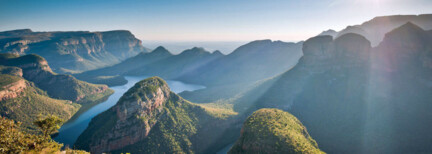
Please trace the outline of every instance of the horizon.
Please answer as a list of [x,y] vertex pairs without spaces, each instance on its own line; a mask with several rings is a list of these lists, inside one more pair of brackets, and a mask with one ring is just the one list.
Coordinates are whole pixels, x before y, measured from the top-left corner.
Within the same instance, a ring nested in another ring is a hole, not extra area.
[[335,0],[327,0],[318,2],[308,1],[286,1],[278,0],[270,2],[258,1],[251,2],[242,0],[233,2],[229,1],[189,1],[185,2],[171,1],[142,1],[130,0],[118,2],[114,1],[86,1],[82,0],[74,1],[62,1],[44,0],[35,2],[26,0],[10,1],[1,0],[0,9],[0,20],[4,22],[0,26],[0,31],[5,31],[17,29],[31,29],[35,31],[92,31],[129,30],[140,40],[152,42],[246,42],[265,39],[278,40],[286,42],[296,42],[305,40],[329,29],[339,31],[350,25],[357,25],[378,16],[399,15],[415,15],[432,13],[428,10],[432,7],[432,1],[422,0],[409,1],[405,0],[368,0],[364,1],[354,0],[349,1]]

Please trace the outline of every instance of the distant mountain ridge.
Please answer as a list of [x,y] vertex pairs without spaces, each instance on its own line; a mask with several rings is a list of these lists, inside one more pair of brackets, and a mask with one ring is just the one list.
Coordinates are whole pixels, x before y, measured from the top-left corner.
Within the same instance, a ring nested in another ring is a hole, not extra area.
[[127,75],[138,76],[144,76],[142,75],[150,76],[155,75],[160,76],[166,79],[174,79],[184,74],[187,74],[192,71],[199,67],[219,58],[225,56],[219,52],[215,52],[211,53],[202,48],[196,47],[186,50],[181,53],[177,55],[171,54],[168,50],[161,46],[160,46],[148,53],[141,53],[118,64],[108,67],[90,71],[74,75],[78,78],[87,81],[91,82],[95,82],[107,84],[113,84],[108,80],[98,80],[97,78],[100,76],[123,76]]
[[136,39],[132,33],[125,30],[121,30],[101,32],[75,31],[71,32],[34,32],[29,29],[24,29],[18,30],[0,32],[0,53],[14,53],[22,55],[34,53],[46,58],[51,65],[55,72],[65,73],[66,72],[74,73],[98,68],[111,65],[119,62],[125,59],[136,55],[141,52],[147,52],[147,49],[142,46],[140,40]]
[[425,30],[432,30],[432,14],[422,14],[420,15],[402,15],[384,16],[376,17],[370,20],[359,25],[350,26],[336,33],[328,31],[324,32],[318,35],[330,35],[335,38],[343,35],[349,33],[356,33],[362,35],[368,39],[371,43],[373,47],[378,46],[383,39],[385,34],[396,28],[401,26],[408,22],[410,22],[420,27]]

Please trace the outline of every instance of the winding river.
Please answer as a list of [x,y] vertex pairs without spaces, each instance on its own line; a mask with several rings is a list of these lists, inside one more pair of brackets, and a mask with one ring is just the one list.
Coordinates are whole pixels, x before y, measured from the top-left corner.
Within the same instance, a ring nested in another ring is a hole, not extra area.
[[[92,107],[86,111],[82,113],[72,120],[64,124],[59,130],[59,134],[53,139],[58,142],[62,143],[66,146],[68,145],[71,147],[82,132],[87,128],[89,123],[90,123],[91,119],[100,113],[105,111],[115,105],[122,95],[136,83],[148,77],[143,76],[137,77],[128,76],[124,78],[129,82],[127,84],[120,86],[109,87],[115,91],[106,101],[105,101]],[[204,86],[198,85],[188,84],[178,81],[170,80],[166,80],[171,90],[176,93],[179,93],[183,91],[192,91],[205,88]]]

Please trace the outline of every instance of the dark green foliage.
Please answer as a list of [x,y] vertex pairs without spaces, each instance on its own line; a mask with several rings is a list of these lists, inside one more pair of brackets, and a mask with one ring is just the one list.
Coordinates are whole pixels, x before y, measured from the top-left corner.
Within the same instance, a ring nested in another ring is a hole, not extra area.
[[16,123],[12,120],[7,119],[4,117],[0,117],[0,153],[11,153],[9,154],[16,153],[52,153],[59,152],[62,145],[55,142],[50,139],[45,137],[41,135],[33,135],[25,132],[21,132],[20,123]]
[[51,139],[51,137],[50,135],[54,133],[59,129],[60,129],[60,125],[63,121],[61,119],[54,115],[49,115],[43,118],[41,116],[33,123],[40,129],[42,133],[44,138],[48,140],[49,139]]
[[323,153],[318,147],[317,143],[309,135],[302,123],[295,117],[287,112],[276,109],[260,109],[247,118],[243,125],[240,138],[238,139],[229,152],[230,154],[239,153],[284,153],[288,154],[309,153]]

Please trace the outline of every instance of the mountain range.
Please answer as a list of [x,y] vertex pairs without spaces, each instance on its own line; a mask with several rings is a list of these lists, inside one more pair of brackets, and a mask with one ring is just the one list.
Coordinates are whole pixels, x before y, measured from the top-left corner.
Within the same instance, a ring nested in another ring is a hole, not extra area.
[[[105,45],[97,50],[90,50],[89,54],[99,53],[112,56],[115,51],[117,60],[97,66],[64,69],[64,62],[50,62],[38,55],[28,54],[49,44],[38,44],[45,41],[16,44],[5,44],[0,52],[13,52],[17,54],[0,54],[0,109],[2,116],[29,123],[36,113],[56,114],[67,121],[81,106],[95,104],[113,93],[108,87],[127,83],[124,76],[155,76],[140,81],[124,93],[114,106],[93,118],[88,126],[75,143],[74,147],[96,153],[215,153],[226,146],[231,147],[228,153],[430,153],[432,136],[429,132],[432,128],[432,57],[432,15],[398,15],[377,17],[360,25],[350,26],[341,31],[327,30],[319,35],[297,43],[289,43],[280,41],[260,40],[250,42],[225,55],[217,51],[211,52],[199,47],[191,48],[176,55],[161,46],[148,53],[129,32],[130,39],[102,43],[117,44],[113,46]],[[0,42],[18,36],[35,37],[39,40],[81,34],[121,39],[126,32],[101,35],[108,32],[34,32],[27,30],[1,32]],[[184,92],[177,94],[171,91],[164,79],[168,79],[203,85],[205,89]],[[50,66],[61,72],[80,72],[71,75],[57,74]],[[43,56],[58,56],[57,50],[51,50]]]

